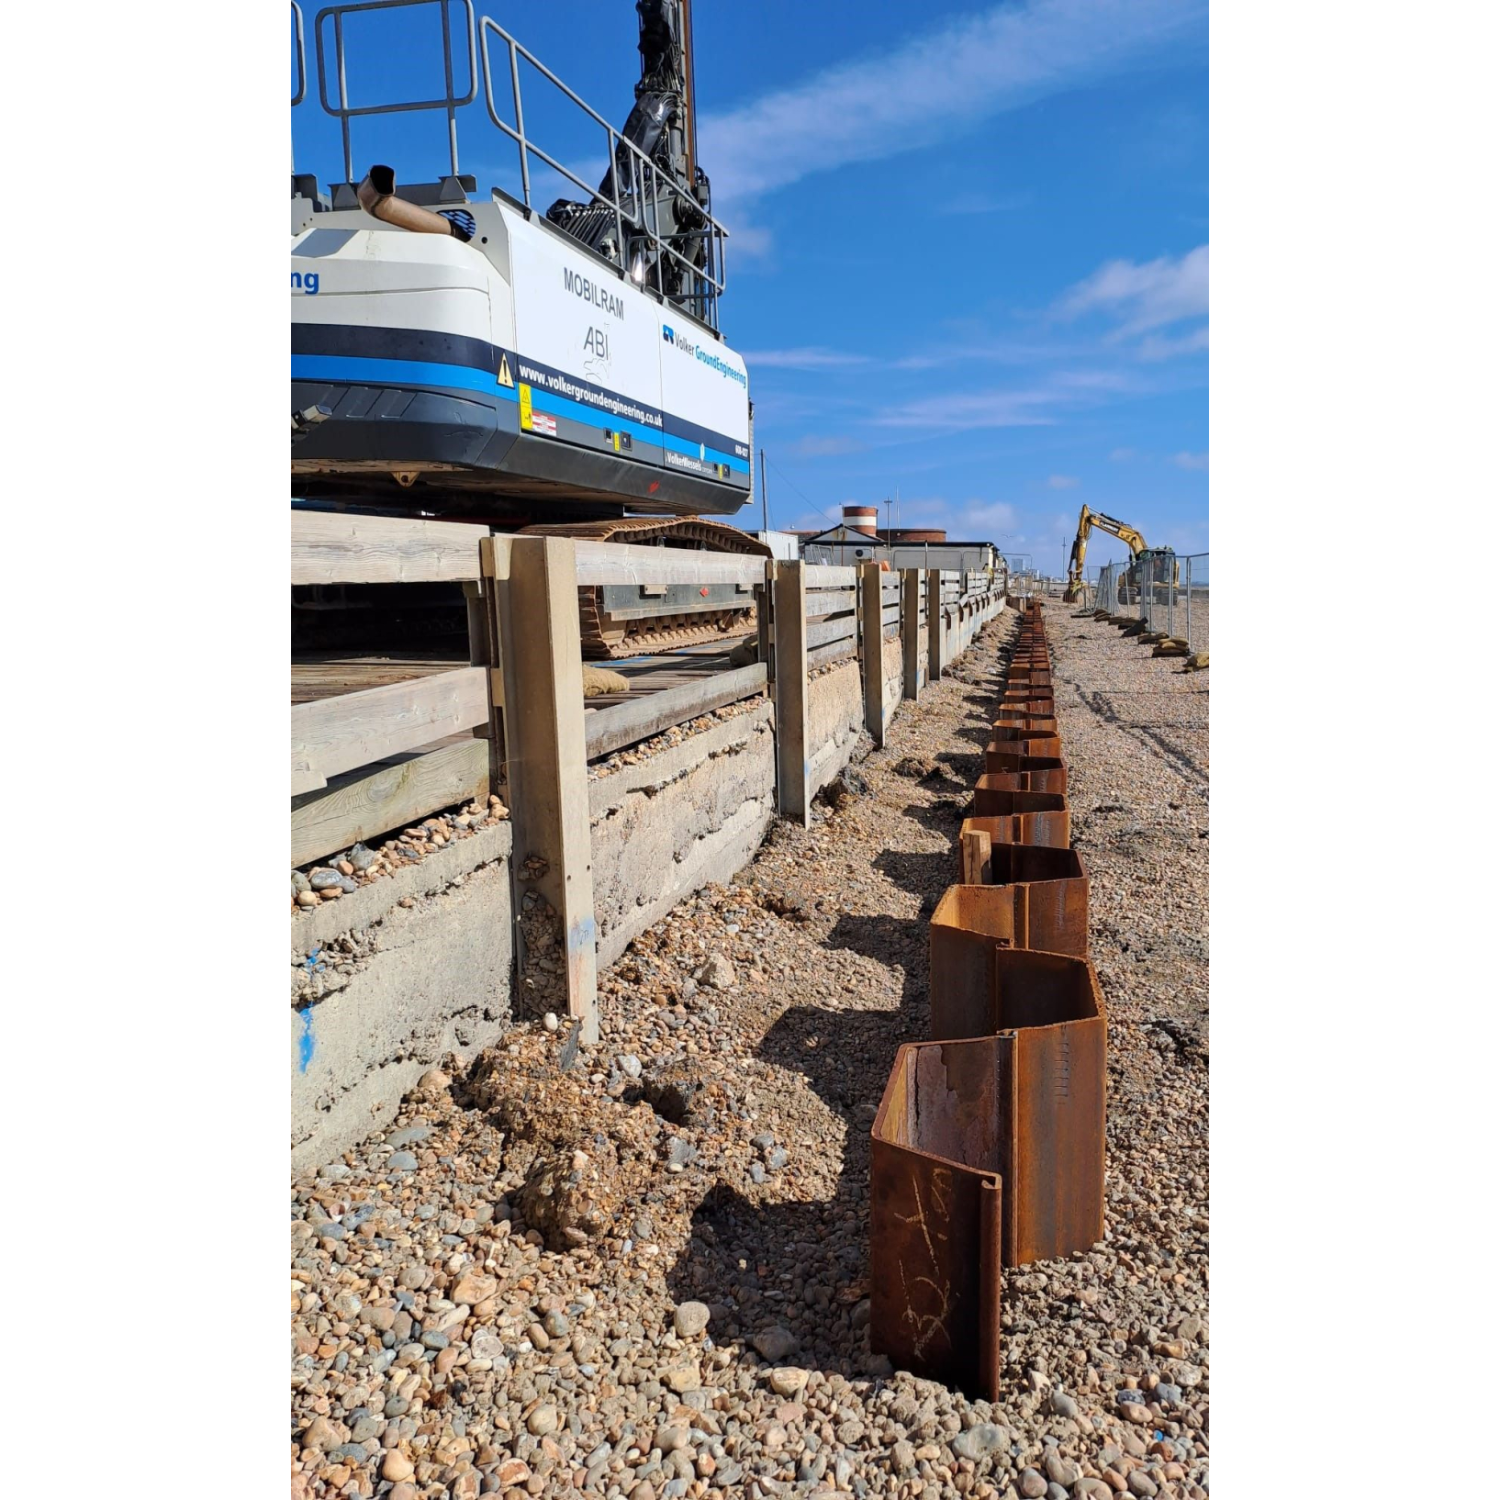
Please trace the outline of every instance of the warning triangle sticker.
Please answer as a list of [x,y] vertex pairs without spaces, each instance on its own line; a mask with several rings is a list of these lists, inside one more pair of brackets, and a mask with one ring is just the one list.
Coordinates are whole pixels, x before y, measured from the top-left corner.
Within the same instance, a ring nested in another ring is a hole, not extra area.
[[514,386],[514,381],[506,353],[502,350],[497,378],[500,386],[510,388]]

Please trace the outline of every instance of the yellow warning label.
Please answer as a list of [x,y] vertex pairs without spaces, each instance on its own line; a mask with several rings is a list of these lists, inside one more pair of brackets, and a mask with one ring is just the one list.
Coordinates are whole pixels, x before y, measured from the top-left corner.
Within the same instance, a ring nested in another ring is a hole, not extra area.
[[621,445],[619,432],[615,432],[612,434],[614,451],[619,452]]
[[532,391],[530,385],[525,383],[518,384],[520,427],[523,432],[531,429],[532,409]]
[[513,387],[515,383],[512,374],[507,355],[502,350],[497,377],[497,381],[500,386],[508,388]]

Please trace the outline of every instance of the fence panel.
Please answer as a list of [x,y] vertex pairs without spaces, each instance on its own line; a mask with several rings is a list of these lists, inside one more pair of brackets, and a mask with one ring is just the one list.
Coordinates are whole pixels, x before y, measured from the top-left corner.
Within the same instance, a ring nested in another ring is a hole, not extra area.
[[1194,653],[1209,651],[1209,553],[1190,555],[1184,559],[1183,595],[1184,603],[1184,623],[1183,634],[1187,639],[1189,650]]

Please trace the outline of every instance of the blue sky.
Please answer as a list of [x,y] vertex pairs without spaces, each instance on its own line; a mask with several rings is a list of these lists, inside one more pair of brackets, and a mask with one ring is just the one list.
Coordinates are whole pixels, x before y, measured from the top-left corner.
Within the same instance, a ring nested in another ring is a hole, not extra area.
[[[721,326],[748,363],[775,527],[821,526],[846,502],[879,503],[900,494],[899,519],[1032,554],[1043,570],[1061,573],[1081,502],[1137,524],[1152,543],[1199,551],[1208,547],[1208,191],[1207,6],[1199,0],[1052,0],[912,6],[698,0],[694,13],[701,162],[713,182],[716,214],[732,228]],[[523,7],[504,0],[476,0],[477,12],[491,16],[617,126],[626,119],[638,70],[635,10],[628,0]],[[442,92],[435,5],[349,22],[351,102]],[[431,178],[447,168],[442,116],[410,114],[354,125],[356,176],[373,160],[390,160],[401,178]],[[602,134],[531,75],[523,79],[529,129],[589,181],[600,176],[606,154]],[[459,115],[460,163],[480,184],[516,190],[515,149],[487,119],[481,98]],[[298,169],[342,178],[337,129],[311,98],[293,116]],[[1096,533],[1089,565],[1125,555],[1121,545]],[[499,98],[508,93],[504,47],[492,46]],[[537,182],[542,203],[572,187]],[[740,521],[760,525],[758,502]]]

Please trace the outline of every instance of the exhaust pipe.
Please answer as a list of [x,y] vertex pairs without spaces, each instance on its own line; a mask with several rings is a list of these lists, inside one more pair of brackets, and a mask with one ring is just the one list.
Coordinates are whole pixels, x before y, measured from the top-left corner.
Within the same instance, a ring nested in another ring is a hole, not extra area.
[[392,167],[374,164],[358,186],[357,195],[360,205],[373,216],[382,221],[413,232],[448,235],[465,242],[471,241],[472,235],[455,221],[393,196],[396,176]]

